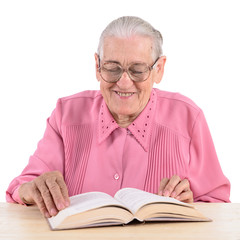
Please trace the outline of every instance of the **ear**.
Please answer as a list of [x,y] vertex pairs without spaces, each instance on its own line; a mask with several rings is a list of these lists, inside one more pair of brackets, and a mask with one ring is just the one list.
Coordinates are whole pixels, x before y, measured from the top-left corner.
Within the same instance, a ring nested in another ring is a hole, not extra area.
[[95,65],[96,77],[99,82],[101,78],[100,79],[99,69],[100,65],[99,67],[99,57],[97,53],[94,54],[95,60]]
[[166,56],[161,56],[158,60],[155,67],[155,76],[156,74],[154,82],[158,84],[159,83],[161,82],[164,72],[164,69],[166,61]]

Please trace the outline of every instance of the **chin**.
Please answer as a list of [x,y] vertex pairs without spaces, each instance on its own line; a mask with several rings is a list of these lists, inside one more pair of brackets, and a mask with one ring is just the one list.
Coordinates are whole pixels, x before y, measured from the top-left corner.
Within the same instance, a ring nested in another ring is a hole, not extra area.
[[123,110],[117,111],[117,115],[126,116],[131,116],[135,115],[136,112],[131,109],[127,109]]

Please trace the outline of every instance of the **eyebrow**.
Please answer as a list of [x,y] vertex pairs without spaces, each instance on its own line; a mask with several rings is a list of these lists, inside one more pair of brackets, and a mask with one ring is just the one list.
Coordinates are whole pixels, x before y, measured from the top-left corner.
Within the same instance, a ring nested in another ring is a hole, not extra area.
[[[102,62],[107,63],[111,63],[120,64],[118,65],[122,66],[120,62],[112,60],[107,60]],[[135,62],[131,62],[127,65],[137,64],[146,63],[141,61],[137,61]]]
[[112,60],[107,60],[103,62],[108,63],[113,63],[120,64],[121,66],[120,62]]

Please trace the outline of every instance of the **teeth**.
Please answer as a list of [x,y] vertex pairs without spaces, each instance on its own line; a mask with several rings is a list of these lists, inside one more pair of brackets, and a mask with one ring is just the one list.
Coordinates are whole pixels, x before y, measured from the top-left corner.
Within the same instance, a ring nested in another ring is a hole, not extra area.
[[132,93],[128,93],[116,92],[119,96],[125,97],[129,97],[130,96],[134,94]]

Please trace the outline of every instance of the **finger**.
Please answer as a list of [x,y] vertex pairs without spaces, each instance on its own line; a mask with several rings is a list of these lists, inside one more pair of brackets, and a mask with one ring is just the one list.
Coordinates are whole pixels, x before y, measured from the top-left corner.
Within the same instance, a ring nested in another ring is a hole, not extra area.
[[175,175],[169,180],[169,181],[165,187],[163,191],[163,196],[169,197],[175,189],[176,185],[177,186],[181,180],[179,176]]
[[65,201],[63,197],[62,192],[60,188],[56,178],[54,177],[46,179],[46,184],[49,190],[55,205],[59,211],[65,208]]
[[28,204],[26,205],[30,205],[35,204],[35,202],[32,196],[33,186],[32,182],[28,182],[24,183],[19,187],[18,192],[19,196],[23,203]]
[[45,217],[50,218],[51,216],[48,211],[45,204],[41,194],[35,184],[33,183],[32,191],[31,196],[32,194],[32,198],[35,203],[38,207],[40,211]]
[[192,191],[188,190],[190,191],[183,192],[178,196],[176,198],[177,200],[188,203],[192,203],[193,201],[193,195]]
[[70,205],[70,201],[67,187],[65,182],[63,178],[63,177],[59,178],[58,177],[57,182],[58,184],[64,200],[65,207],[68,207]]
[[58,211],[53,200],[51,193],[49,189],[45,183],[44,181],[36,181],[36,185],[41,195],[45,205],[48,211],[48,212],[51,216],[55,216],[58,212]]
[[186,191],[190,190],[190,185],[188,180],[187,179],[183,179],[183,180],[179,182],[176,186],[174,190],[170,196],[171,197],[176,197],[182,193],[182,192],[186,192]]
[[163,194],[163,192],[165,188],[169,181],[169,179],[167,178],[163,178],[160,182],[158,193],[158,195],[162,196]]

